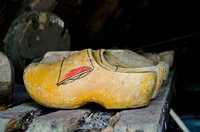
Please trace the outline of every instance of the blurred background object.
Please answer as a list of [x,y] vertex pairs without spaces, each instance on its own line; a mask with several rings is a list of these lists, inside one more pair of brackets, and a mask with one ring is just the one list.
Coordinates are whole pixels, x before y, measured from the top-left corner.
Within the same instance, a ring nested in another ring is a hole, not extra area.
[[15,19],[9,29],[4,40],[5,45],[4,48],[5,53],[9,56],[13,63],[15,67],[17,72],[23,71],[26,66],[32,62],[32,61],[37,59],[37,60],[42,58],[44,54],[48,51],[59,51],[64,50],[62,51],[70,50],[70,36],[67,28],[65,28],[65,24],[63,20],[56,15],[52,13],[44,12],[36,12],[29,11],[31,12],[25,12]]

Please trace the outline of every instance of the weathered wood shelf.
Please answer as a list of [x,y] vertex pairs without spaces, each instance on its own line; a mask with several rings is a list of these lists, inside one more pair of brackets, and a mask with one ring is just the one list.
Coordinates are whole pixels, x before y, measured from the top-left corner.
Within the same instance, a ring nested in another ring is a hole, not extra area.
[[170,104],[172,97],[173,79],[173,72],[171,71],[167,80],[163,84],[156,99],[151,100],[150,104],[146,107],[134,109],[112,110],[107,110],[100,106],[96,104],[89,104],[82,107],[78,109],[70,110],[62,110],[54,109],[43,107],[34,102],[25,91],[24,87],[20,85],[16,85],[15,88],[13,98],[18,103],[14,105],[6,110],[0,112],[0,132],[9,131],[26,131],[31,132],[35,131],[50,132],[48,131],[55,132],[61,131],[64,132],[68,131],[70,132],[79,131],[84,132],[89,131],[116,132],[132,131],[141,132],[157,132],[166,131],[166,125],[169,114]]

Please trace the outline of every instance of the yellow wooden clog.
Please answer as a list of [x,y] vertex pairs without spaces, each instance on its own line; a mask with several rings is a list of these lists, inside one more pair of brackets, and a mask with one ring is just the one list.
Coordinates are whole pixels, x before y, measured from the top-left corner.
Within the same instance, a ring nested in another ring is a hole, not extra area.
[[102,49],[98,50],[85,49],[74,53],[67,57],[55,62],[45,63],[32,63],[25,69],[24,74],[24,83],[28,92],[33,99],[40,104],[48,107],[59,108],[65,108],[70,109],[79,107],[89,102],[95,102],[100,104],[106,108],[111,109],[134,108],[139,107],[146,106],[152,98],[156,97],[157,93],[165,75],[166,68],[164,63],[160,63],[155,66],[146,62],[137,67],[132,66],[127,64],[126,65],[124,59],[120,60],[120,57],[116,57],[114,51]]

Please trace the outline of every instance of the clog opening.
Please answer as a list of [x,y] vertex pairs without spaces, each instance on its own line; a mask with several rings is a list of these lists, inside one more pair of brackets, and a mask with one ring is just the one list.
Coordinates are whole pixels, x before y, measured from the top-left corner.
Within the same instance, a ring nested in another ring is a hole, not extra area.
[[112,65],[118,67],[126,68],[130,66],[127,66],[121,62],[121,58],[117,58],[111,53],[107,51],[104,51],[103,54],[104,57],[107,62]]

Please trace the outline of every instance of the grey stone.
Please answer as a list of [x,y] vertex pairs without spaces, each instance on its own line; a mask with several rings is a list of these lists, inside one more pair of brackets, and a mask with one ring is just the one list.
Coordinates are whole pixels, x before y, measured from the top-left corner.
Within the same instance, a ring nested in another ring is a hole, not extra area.
[[0,52],[0,104],[2,103],[9,102],[11,101],[12,95],[12,90],[14,82],[14,69],[12,63],[8,57],[2,52]]

